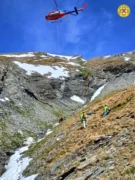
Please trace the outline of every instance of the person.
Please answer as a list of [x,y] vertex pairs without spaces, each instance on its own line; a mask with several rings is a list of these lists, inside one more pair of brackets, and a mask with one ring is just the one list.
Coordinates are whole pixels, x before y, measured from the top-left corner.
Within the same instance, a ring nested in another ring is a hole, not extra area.
[[83,124],[83,127],[86,128],[87,122],[87,116],[85,112],[82,112],[81,116],[81,120]]
[[59,123],[64,121],[64,117],[62,117],[59,119]]
[[110,110],[106,104],[104,106],[104,112],[102,116],[103,117],[105,117],[108,113],[109,115]]

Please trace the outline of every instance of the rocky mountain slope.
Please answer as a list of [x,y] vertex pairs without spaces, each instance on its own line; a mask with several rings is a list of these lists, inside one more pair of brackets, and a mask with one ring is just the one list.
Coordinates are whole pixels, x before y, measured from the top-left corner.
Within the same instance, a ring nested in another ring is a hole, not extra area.
[[[64,124],[58,128],[62,128],[59,132],[63,138],[63,133],[61,134],[65,127],[64,136],[70,129],[70,119],[75,112],[90,102],[92,96],[97,89],[104,86],[103,90],[100,94],[100,98],[102,98],[110,93],[124,89],[134,85],[135,75],[135,71],[134,58],[135,54],[134,52],[126,53],[122,55],[118,55],[106,57],[100,57],[86,62],[81,56],[61,56],[45,53],[30,52],[32,53],[14,54],[4,54],[0,55],[0,148],[0,173],[3,173],[5,162],[12,153],[12,150],[22,145],[25,138],[29,136],[37,137],[38,136],[45,133],[48,128],[53,128],[53,125],[57,122],[61,115],[65,116],[69,125]],[[54,141],[48,141],[52,144],[51,148],[53,149],[57,143],[54,138]],[[78,126],[75,121],[74,127],[71,122],[71,130]],[[38,173],[41,175],[41,165]],[[44,174],[42,178],[46,177],[44,172]],[[61,153],[65,155],[65,151]],[[34,169],[30,170],[30,174]]]
[[[34,174],[38,174],[36,180],[58,180],[62,179],[73,180],[81,180],[96,179],[100,180],[107,179],[105,180],[116,179],[134,179],[135,167],[135,142],[134,144],[135,139],[134,136],[135,130],[134,126],[135,122],[135,86],[130,88],[114,93],[107,96],[103,99],[99,99],[91,103],[86,107],[82,109],[88,112],[94,112],[94,115],[89,116],[87,125],[87,129],[82,129],[82,125],[79,120],[80,112],[75,113],[74,115],[62,124],[55,128],[53,133],[46,137],[41,141],[32,146],[26,154],[33,158],[29,166],[24,173],[26,175]],[[111,113],[102,119],[101,115],[103,110],[103,104],[108,104],[111,108]]]

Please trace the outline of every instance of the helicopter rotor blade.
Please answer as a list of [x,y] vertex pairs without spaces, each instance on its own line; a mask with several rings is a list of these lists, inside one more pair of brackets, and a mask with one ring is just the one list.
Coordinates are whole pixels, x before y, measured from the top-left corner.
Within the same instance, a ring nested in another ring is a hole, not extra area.
[[56,0],[54,0],[57,10],[58,10],[58,6]]

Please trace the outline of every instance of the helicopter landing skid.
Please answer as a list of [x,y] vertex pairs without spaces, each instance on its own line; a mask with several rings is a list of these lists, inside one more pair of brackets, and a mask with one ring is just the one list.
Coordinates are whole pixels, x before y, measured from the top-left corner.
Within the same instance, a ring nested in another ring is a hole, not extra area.
[[50,23],[55,23],[62,22],[62,20],[58,20],[60,21],[53,21]]

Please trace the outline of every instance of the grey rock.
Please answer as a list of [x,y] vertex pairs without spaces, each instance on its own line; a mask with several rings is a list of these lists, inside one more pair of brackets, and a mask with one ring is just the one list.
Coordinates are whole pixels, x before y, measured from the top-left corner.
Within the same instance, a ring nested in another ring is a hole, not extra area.
[[78,170],[82,170],[88,166],[94,164],[97,160],[97,156],[95,156],[97,155],[93,156],[89,159],[88,159],[84,162],[80,164],[77,168]]

